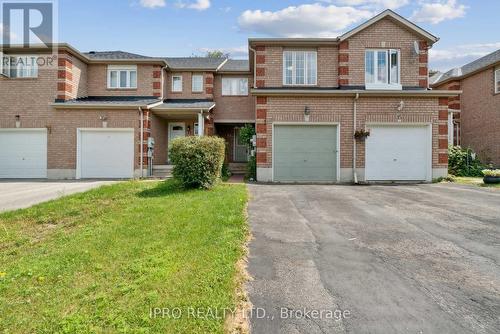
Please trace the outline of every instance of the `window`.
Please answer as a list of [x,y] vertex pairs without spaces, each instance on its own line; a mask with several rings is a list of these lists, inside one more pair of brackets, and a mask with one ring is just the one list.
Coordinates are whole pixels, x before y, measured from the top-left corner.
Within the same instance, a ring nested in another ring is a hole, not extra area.
[[182,92],[182,76],[178,75],[176,76],[172,76],[172,92]]
[[390,50],[366,50],[365,55],[365,83],[367,89],[402,89],[400,82],[400,50],[388,49]]
[[495,72],[495,93],[500,93],[500,69],[496,69]]
[[246,78],[222,78],[222,95],[229,95],[244,96],[248,95],[248,79]]
[[108,88],[115,89],[132,89],[137,88],[137,66],[133,65],[129,66],[116,65],[108,65]]
[[317,71],[317,55],[316,51],[284,51],[283,56],[283,85],[316,85]]
[[34,78],[38,77],[38,71],[37,56],[3,56],[1,62],[2,60],[2,67],[1,65],[2,74],[8,77],[15,78]]
[[192,92],[203,92],[203,75],[192,75]]

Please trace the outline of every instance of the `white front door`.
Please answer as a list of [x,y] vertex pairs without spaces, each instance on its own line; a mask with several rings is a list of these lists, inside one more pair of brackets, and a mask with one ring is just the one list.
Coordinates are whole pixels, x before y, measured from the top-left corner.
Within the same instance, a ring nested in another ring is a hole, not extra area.
[[431,181],[432,177],[432,173],[431,169],[432,159],[431,154],[432,150],[431,131],[429,125],[402,125],[377,125],[367,126],[370,131],[370,135],[366,140],[366,156],[365,177],[367,181]]
[[[175,138],[184,137],[186,136],[186,130],[185,123],[183,122],[171,122],[170,124],[169,122],[168,135],[168,145],[169,149],[172,142]],[[168,158],[168,162],[170,162],[170,158]]]
[[0,129],[0,178],[47,178],[47,129]]
[[134,173],[134,129],[99,129],[78,129],[77,178],[132,178]]

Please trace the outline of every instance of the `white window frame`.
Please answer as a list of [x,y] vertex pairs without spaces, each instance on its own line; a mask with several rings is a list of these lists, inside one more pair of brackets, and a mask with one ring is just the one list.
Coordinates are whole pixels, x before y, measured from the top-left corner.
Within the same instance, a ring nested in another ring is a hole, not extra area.
[[494,72],[494,80],[495,94],[500,94],[500,68],[496,68]]
[[[367,90],[372,90],[370,89],[379,90],[402,90],[401,77],[401,53],[399,49],[365,49],[365,56],[364,60],[365,66],[364,65],[365,76],[365,86]],[[385,52],[386,57],[387,73],[387,82],[378,82],[377,78],[378,68],[378,52]],[[398,56],[398,83],[391,83],[391,72],[390,55],[392,52],[396,52]],[[366,60],[366,56],[369,51],[374,53],[374,83],[368,83],[368,78],[366,69],[367,67]]]
[[[222,85],[221,92],[222,96],[248,96],[248,78],[244,77],[222,77]],[[228,81],[237,81],[239,85],[242,80],[246,82],[245,86],[245,93],[243,94],[240,93],[242,87],[238,87],[237,92],[236,94],[232,94],[232,92],[227,93],[226,91],[225,93],[225,88],[228,83]]]
[[[173,75],[171,79],[171,91],[174,92],[179,93],[183,91],[183,79],[182,75]],[[180,78],[180,90],[176,90],[174,86],[174,79],[176,78]]]
[[[107,89],[137,89],[138,74],[136,65],[108,65],[107,72]],[[113,87],[111,83],[111,75],[112,71],[117,73],[117,78],[116,87]],[[126,85],[123,87],[120,86],[121,80],[120,81],[121,72],[126,72]],[[131,78],[131,72],[135,72],[136,79],[135,81],[135,85],[132,85],[130,78]]]
[[[203,91],[203,82],[204,76],[201,74],[193,74],[191,78],[192,80],[192,92],[195,93],[202,93]],[[199,78],[200,80],[200,85],[199,89],[195,89],[198,87],[195,87],[195,82],[194,78]]]
[[[1,70],[1,74],[7,77],[15,79],[22,79],[26,78],[29,79],[38,78],[39,68],[38,64],[36,60],[37,56],[35,55],[6,55],[2,54],[1,61],[2,59]],[[22,58],[27,58],[25,59],[32,58],[36,59],[35,60],[34,72],[31,66],[28,67],[30,75],[22,76],[19,75],[20,71],[19,62],[17,62],[16,69],[12,68],[13,58]],[[8,60],[8,66],[4,66],[4,55]],[[15,75],[12,75],[13,71],[15,71]]]
[[[283,63],[283,86],[316,86],[317,84],[318,71],[317,50],[284,50],[282,59]],[[296,84],[296,57],[299,52],[304,53],[304,84]],[[315,63],[316,67],[316,74],[314,78],[314,83],[307,83],[308,76],[308,72],[307,55],[309,53],[314,54]],[[288,53],[292,53],[292,84],[286,83],[286,62],[285,60]]]

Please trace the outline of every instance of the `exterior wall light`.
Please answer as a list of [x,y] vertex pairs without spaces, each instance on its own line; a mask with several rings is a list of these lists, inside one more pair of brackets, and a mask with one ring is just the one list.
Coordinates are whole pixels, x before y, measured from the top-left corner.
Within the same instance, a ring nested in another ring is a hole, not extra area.
[[15,118],[15,124],[16,128],[20,128],[21,125],[20,120],[20,115],[16,115]]

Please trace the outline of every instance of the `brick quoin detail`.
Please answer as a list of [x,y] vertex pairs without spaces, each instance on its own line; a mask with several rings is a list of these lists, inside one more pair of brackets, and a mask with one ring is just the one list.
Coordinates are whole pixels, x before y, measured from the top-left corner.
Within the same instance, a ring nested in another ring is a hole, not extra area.
[[206,87],[206,94],[213,94],[213,87]]
[[339,63],[344,62],[348,62],[349,60],[349,54],[345,53],[339,53],[338,59],[339,61]]
[[267,110],[265,109],[257,109],[256,114],[256,118],[259,119],[266,119],[267,115]]
[[439,106],[448,106],[448,98],[444,97],[440,97],[439,100]]
[[447,149],[448,147],[448,140],[446,139],[439,139],[439,149]]
[[266,55],[257,55],[256,58],[256,64],[265,64],[266,59],[265,56]]
[[259,68],[256,68],[256,76],[265,76],[265,68],[261,67],[257,67]]
[[340,66],[339,69],[339,75],[349,75],[349,67],[347,66]]
[[339,45],[339,50],[345,50],[349,49],[349,42],[347,41],[342,41]]
[[257,97],[257,104],[267,104],[267,98],[265,97]]
[[419,67],[419,75],[423,76],[427,76],[427,67]]
[[67,79],[71,81],[73,79],[72,72],[65,70],[58,70],[58,78],[61,79]]
[[161,83],[159,82],[153,82],[153,89],[161,89]]
[[339,85],[347,85],[349,84],[349,80],[347,79],[339,79]]
[[59,82],[57,85],[58,92],[59,91],[61,91],[71,93],[72,91],[72,85],[68,83],[63,82]]
[[428,55],[426,54],[420,54],[419,57],[419,63],[428,63]]
[[439,112],[438,116],[439,120],[447,120],[448,118],[448,111],[446,110],[439,110]]
[[447,135],[448,133],[448,125],[446,124],[440,124],[438,128],[438,133],[441,135]]
[[267,139],[265,138],[257,138],[256,146],[259,148],[265,148],[267,145]]
[[213,83],[213,77],[206,77],[205,82],[205,84],[210,85],[214,84]]
[[261,45],[259,45],[255,47],[255,50],[258,51],[265,51],[265,46]]
[[440,153],[438,157],[438,160],[439,164],[448,164],[448,154],[446,153]]
[[260,88],[265,87],[265,80],[256,80],[256,84],[257,88]]
[[267,128],[266,124],[257,124],[256,127],[256,132],[260,134],[266,134],[267,132]]
[[428,87],[428,80],[426,79],[420,79],[419,82],[419,87],[426,88]]
[[58,66],[62,67],[66,67],[71,69],[73,65],[72,61],[68,59],[64,58],[59,58],[58,61]]
[[265,152],[257,152],[256,159],[258,164],[259,163],[266,163],[267,161],[267,153]]
[[153,71],[153,78],[161,78],[161,71]]

